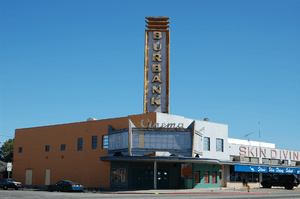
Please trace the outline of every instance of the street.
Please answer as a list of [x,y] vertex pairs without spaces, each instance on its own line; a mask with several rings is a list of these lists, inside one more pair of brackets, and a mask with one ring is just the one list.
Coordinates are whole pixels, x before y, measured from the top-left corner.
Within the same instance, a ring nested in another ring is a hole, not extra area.
[[19,190],[14,190],[0,190],[0,198],[3,199],[21,198],[24,199],[33,199],[37,198],[56,199],[81,198],[106,198],[110,199],[125,198],[123,199],[130,198],[156,198],[173,199],[185,197],[186,198],[191,199],[206,198],[204,199],[221,198],[240,198],[238,199],[247,198],[256,198],[260,199],[277,198],[300,198],[300,192],[297,190],[293,190],[287,191],[283,189],[278,190],[273,193],[263,194],[259,194],[254,192],[251,194],[238,192],[234,193],[230,192],[227,193],[225,192],[221,194],[219,193],[215,193],[205,194],[201,193],[189,194],[174,194],[106,194],[98,192],[94,193],[90,192],[86,193],[82,192],[83,193],[77,192],[70,192],[66,193],[62,192],[33,191]]

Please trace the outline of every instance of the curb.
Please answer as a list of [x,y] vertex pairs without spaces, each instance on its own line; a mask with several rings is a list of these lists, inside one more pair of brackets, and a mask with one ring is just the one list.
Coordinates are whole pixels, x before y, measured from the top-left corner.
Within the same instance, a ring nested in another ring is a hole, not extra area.
[[[145,193],[139,192],[140,193],[134,192],[118,192],[113,194],[159,194],[163,195],[164,193],[164,195],[171,194],[181,194],[179,195],[186,194],[267,194],[270,192],[177,192],[163,193],[155,192],[151,193],[147,192],[149,193]],[[112,193],[107,193],[110,194]]]

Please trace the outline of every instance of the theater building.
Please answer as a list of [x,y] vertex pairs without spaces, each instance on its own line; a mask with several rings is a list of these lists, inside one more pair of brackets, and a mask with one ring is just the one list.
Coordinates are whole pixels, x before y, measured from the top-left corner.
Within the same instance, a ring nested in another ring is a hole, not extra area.
[[81,183],[86,187],[129,189],[164,189],[187,188],[238,187],[249,185],[252,187],[259,186],[261,180],[277,173],[286,174],[300,174],[299,151],[276,149],[273,143],[255,142],[228,138],[228,125],[213,122],[206,118],[203,120],[186,118],[182,116],[169,114],[169,44],[170,34],[168,17],[148,17],[146,22],[145,41],[144,105],[142,114],[99,120],[91,118],[83,122],[20,129],[16,129],[15,134],[13,170],[13,178],[24,185],[45,186],[61,180],[71,180]]

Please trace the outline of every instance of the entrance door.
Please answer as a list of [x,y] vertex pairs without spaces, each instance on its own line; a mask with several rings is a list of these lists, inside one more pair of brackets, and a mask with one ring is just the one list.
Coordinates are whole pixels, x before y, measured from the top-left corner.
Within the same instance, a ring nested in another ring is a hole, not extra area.
[[160,189],[168,189],[169,187],[169,171],[167,170],[158,170],[157,177],[157,188]]
[[154,174],[153,169],[133,169],[132,174],[132,188],[133,188],[142,189],[140,188],[147,189],[153,189],[154,187]]
[[25,185],[32,185],[32,170],[26,170],[26,176]]
[[45,184],[46,185],[50,185],[50,169],[47,169],[46,171]]
[[143,169],[133,169],[132,172],[132,188],[138,188],[138,189],[143,187],[142,185],[143,173]]
[[143,188],[149,189],[153,189],[154,187],[154,171],[151,169],[146,169],[144,170],[143,181]]

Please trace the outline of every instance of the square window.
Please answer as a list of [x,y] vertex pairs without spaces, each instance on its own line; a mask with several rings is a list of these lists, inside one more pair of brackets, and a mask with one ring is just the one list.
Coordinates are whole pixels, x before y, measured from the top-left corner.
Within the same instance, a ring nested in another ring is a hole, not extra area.
[[23,151],[22,147],[19,147],[19,153],[22,153],[22,149]]
[[82,151],[83,147],[83,138],[78,138],[78,151]]
[[108,149],[108,135],[103,135],[102,138],[102,148],[104,149]]
[[61,146],[61,151],[65,151],[66,150],[66,146],[67,145],[63,144]]
[[92,149],[97,149],[97,140],[98,140],[97,136],[92,136]]
[[46,145],[45,148],[45,150],[46,152],[50,151],[50,145]]
[[126,180],[126,169],[122,168],[120,169],[112,169],[111,177],[111,181],[114,182],[125,182]]

